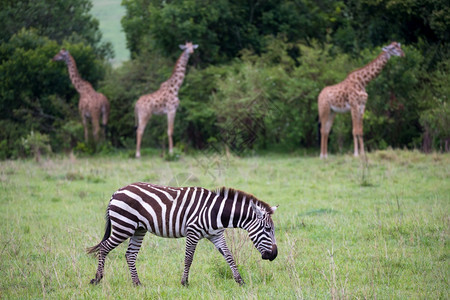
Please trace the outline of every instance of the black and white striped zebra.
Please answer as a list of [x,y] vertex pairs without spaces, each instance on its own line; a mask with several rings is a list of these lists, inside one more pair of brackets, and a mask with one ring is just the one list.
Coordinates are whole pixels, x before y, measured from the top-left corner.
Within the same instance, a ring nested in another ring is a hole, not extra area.
[[91,284],[97,284],[103,277],[105,258],[110,251],[129,238],[129,245],[125,255],[130,271],[133,282],[136,286],[140,284],[135,264],[138,252],[147,231],[158,236],[172,238],[186,237],[185,265],[181,283],[187,286],[189,272],[196,246],[200,239],[207,238],[212,242],[224,257],[231,269],[235,280],[240,284],[244,283],[238,271],[231,253],[226,244],[224,234],[225,228],[243,228],[249,232],[249,236],[257,249],[261,254],[263,259],[274,260],[277,255],[277,246],[274,234],[274,225],[270,215],[277,209],[257,199],[252,195],[236,190],[223,187],[215,192],[199,187],[186,187],[178,188],[161,186],[139,182],[123,187],[113,194],[108,206],[106,214],[106,229],[102,241],[94,247],[88,249],[88,253],[98,253],[98,267],[95,278],[91,280]]

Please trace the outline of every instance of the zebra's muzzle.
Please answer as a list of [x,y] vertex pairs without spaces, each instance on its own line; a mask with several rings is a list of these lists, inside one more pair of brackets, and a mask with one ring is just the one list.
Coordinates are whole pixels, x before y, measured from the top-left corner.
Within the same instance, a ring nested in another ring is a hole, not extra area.
[[268,260],[272,261],[276,258],[278,253],[277,252],[277,248],[276,244],[273,244],[272,247],[271,251],[265,251],[262,255],[262,259],[264,260]]

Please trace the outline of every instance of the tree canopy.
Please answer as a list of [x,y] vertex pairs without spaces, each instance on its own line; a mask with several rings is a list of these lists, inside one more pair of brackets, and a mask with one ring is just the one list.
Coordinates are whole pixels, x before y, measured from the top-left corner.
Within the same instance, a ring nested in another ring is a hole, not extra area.
[[11,37],[23,29],[34,29],[38,35],[46,37],[59,43],[65,41],[69,41],[73,43],[84,43],[92,46],[96,51],[96,53],[105,57],[110,57],[113,55],[111,45],[101,40],[102,35],[99,29],[99,22],[90,13],[92,6],[91,0],[23,0],[19,1],[11,0],[2,0],[0,3],[0,18],[2,21],[2,28],[0,31],[0,43],[5,43],[9,41]]
[[[365,65],[380,53],[381,47],[395,40],[402,44],[407,57],[392,59],[378,77],[366,86],[369,97],[364,122],[366,145],[369,149],[381,149],[388,146],[430,149],[443,149],[449,142],[448,97],[450,54],[450,7],[445,0],[347,0],[343,1],[323,0],[201,0],[122,0],[127,12],[121,21],[132,57],[118,69],[112,69],[106,61],[112,54],[110,45],[102,41],[97,20],[90,14],[92,0],[5,0],[0,2],[0,90],[0,158],[22,156],[25,147],[20,142],[27,136],[40,137],[56,151],[67,149],[88,150],[82,139],[82,129],[77,110],[78,95],[70,82],[65,65],[49,61],[61,47],[67,48],[75,58],[81,76],[106,95],[111,104],[108,143],[115,147],[134,147],[134,127],[133,106],[139,96],[156,90],[170,75],[180,50],[177,46],[188,40],[199,45],[189,62],[186,78],[179,92],[180,104],[175,122],[175,145],[181,149],[193,148],[204,149],[216,143],[227,143],[236,150],[275,148],[287,150],[316,147],[318,142],[317,96],[322,88],[343,80],[348,72]],[[344,151],[351,142],[351,124],[348,114],[337,117],[331,136],[331,151]],[[147,128],[143,146],[159,147],[166,142],[166,118],[155,116]]]

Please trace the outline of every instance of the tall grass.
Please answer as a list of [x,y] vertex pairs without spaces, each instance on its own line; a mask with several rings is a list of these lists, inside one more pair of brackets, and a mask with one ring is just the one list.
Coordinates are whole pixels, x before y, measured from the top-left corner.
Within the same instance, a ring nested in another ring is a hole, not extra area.
[[[58,157],[44,158],[38,163],[32,160],[2,161],[0,166],[0,298],[103,298],[134,298],[138,299],[169,298],[202,298],[227,299],[231,298],[322,299],[376,298],[385,299],[449,299],[450,156],[446,154],[424,155],[418,152],[386,150],[370,153],[366,162],[347,156],[333,156],[324,162],[316,157],[307,157],[296,155],[268,155],[225,159],[205,157],[201,154],[186,156],[175,162],[168,162],[151,153],[139,160],[129,158],[127,153],[85,158],[73,157]],[[190,286],[185,288],[180,285],[184,259],[184,239],[164,239],[147,234],[137,261],[142,287],[133,287],[125,259],[125,243],[110,253],[107,258],[104,278],[98,286],[88,284],[95,275],[97,260],[85,254],[85,248],[97,244],[103,235],[105,210],[111,194],[120,187],[135,181],[213,188],[223,185],[243,190],[273,205],[280,205],[273,217],[275,224],[279,255],[273,262],[263,261],[243,230],[228,230],[227,239],[246,285],[242,287],[235,283],[228,266],[220,254],[209,241],[203,240],[198,245],[190,274]]]

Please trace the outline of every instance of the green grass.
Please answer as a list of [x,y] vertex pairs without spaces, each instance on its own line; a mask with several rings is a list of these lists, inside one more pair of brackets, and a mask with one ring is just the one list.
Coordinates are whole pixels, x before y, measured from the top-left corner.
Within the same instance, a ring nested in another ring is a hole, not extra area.
[[100,24],[98,24],[103,35],[103,41],[110,42],[112,43],[115,54],[115,59],[111,62],[113,66],[120,66],[122,62],[129,60],[129,51],[126,47],[126,38],[122,28],[121,21],[126,12],[125,7],[121,6],[121,0],[92,0],[93,6],[91,13],[94,17],[99,20]]
[[[319,299],[335,298],[404,299],[449,299],[450,154],[425,155],[418,152],[387,150],[369,154],[367,164],[350,156],[331,156],[327,161],[295,154],[269,154],[258,156],[226,159],[222,157],[188,156],[184,155],[177,161],[167,162],[154,152],[147,152],[141,160],[129,158],[129,153],[119,153],[108,156],[44,158],[39,164],[32,160],[2,161],[0,165],[0,298],[107,299],[148,299],[161,298],[206,299],[255,298],[292,299],[296,298]],[[180,285],[184,255],[184,239],[166,239],[147,235],[137,261],[142,287],[133,287],[124,256],[127,245],[121,245],[107,256],[104,280],[99,285],[91,286],[88,281],[95,276],[97,260],[83,251],[99,242],[104,232],[104,213],[111,194],[119,188],[134,181],[148,181],[153,183],[213,188],[224,185],[249,192],[272,205],[280,205],[274,216],[279,255],[273,262],[263,261],[243,230],[229,230],[227,237],[246,285],[242,287],[235,283],[225,261],[209,241],[202,240],[197,248],[189,279],[190,286],[185,288]]]

